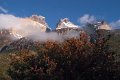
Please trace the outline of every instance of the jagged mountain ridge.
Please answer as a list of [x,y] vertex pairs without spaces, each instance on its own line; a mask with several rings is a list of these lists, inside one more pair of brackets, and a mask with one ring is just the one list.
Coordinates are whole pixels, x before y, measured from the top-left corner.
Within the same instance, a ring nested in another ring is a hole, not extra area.
[[[85,32],[80,26],[76,25],[71,22],[70,22],[68,18],[61,19],[59,23],[58,23],[56,28],[55,30],[51,30],[51,28],[49,28],[49,27],[46,21],[45,22],[45,17],[41,16],[33,15],[32,16],[24,19],[25,22],[28,22],[34,25],[31,27],[32,26],[27,27],[26,30],[22,31],[22,32],[18,30],[13,29],[9,30],[5,30],[7,31],[9,36],[13,36],[17,38],[18,38],[18,45],[20,40],[20,43],[22,39],[23,41],[27,42],[27,40],[24,40],[24,37],[28,34],[33,33],[31,32],[36,30],[42,32],[40,31],[45,32],[49,32],[47,31],[52,32],[57,32],[58,34],[62,34],[62,35],[66,34],[70,35],[69,34],[71,35],[73,32],[73,34],[75,33],[76,35],[76,32]],[[111,30],[111,27],[106,23],[101,22],[98,22],[93,24],[96,28],[96,30],[104,29],[105,30]],[[13,42],[14,45],[14,41],[9,37],[8,37],[6,38],[5,36],[5,40],[1,41],[1,43],[7,40],[7,38],[8,38],[9,41],[5,43],[3,43],[5,44],[1,46],[3,46],[9,44],[7,45],[12,45],[11,43]],[[33,28],[32,31],[29,32],[29,29],[30,27]],[[2,32],[4,31],[1,31],[2,35],[0,35],[0,37],[3,35],[7,35]],[[40,25],[36,27],[32,27],[35,26],[35,25]],[[21,45],[25,42],[23,42],[19,44],[21,44]],[[106,26],[107,24],[107,28]],[[29,45],[28,43],[27,45]]]
[[[26,23],[29,23],[27,22],[31,23],[32,26],[26,24],[22,24],[24,25],[27,25],[27,27],[19,29],[11,29],[7,31],[11,34],[10,35],[15,37],[19,39],[19,38],[26,37],[26,35],[31,34],[33,32],[38,32],[36,31],[41,32],[46,32],[50,31],[48,32],[53,31],[60,33],[58,32],[64,32],[72,30],[80,31],[84,31],[80,26],[76,25],[71,22],[70,22],[68,18],[61,19],[57,25],[55,30],[51,30],[51,29],[48,25],[45,20],[45,17],[41,16],[33,15],[32,16],[24,19],[22,20]],[[95,30],[99,30],[102,29],[107,30],[111,30],[111,28],[108,24],[103,21],[99,22],[93,24],[90,24],[90,26],[94,27]],[[22,26],[21,24],[21,28]],[[26,30],[23,30],[24,29]]]
[[[32,16],[24,19],[25,24],[23,24],[24,25],[26,25],[25,28],[21,29],[18,29],[14,28],[16,29],[11,29],[11,34],[15,37],[21,39],[19,38],[26,37],[28,35],[29,35],[36,32],[43,32],[58,31],[59,32],[64,31],[68,31],[72,29],[73,31],[73,29],[79,31],[82,29],[77,25],[76,25],[71,22],[70,22],[68,18],[61,19],[57,26],[55,30],[53,30],[50,28],[45,20],[45,17],[41,16],[33,15]],[[26,24],[27,23],[29,22],[31,24]],[[25,29],[27,30],[22,30]]]
[[[32,34],[32,33],[39,32],[45,32],[56,31],[61,33],[61,32],[65,33],[64,32],[71,30],[83,31],[81,27],[72,23],[68,18],[61,19],[57,25],[55,30],[51,30],[51,28],[50,28],[45,20],[45,17],[41,16],[33,15],[32,16],[25,18],[24,18],[20,20],[24,22],[22,25],[21,23],[19,28],[15,28],[15,27],[11,29],[10,28],[10,32],[9,30],[10,34],[16,38],[21,39],[19,38],[25,37]],[[110,30],[112,29],[105,23],[101,22],[101,24],[98,23],[94,24],[96,28],[97,25],[97,29],[101,29]]]

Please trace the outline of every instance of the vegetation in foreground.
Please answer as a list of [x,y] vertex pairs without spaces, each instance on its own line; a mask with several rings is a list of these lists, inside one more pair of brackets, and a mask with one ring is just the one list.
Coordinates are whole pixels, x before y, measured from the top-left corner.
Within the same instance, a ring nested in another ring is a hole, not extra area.
[[8,73],[12,80],[118,80],[120,79],[119,74],[117,63],[116,63],[113,55],[115,54],[115,53],[111,51],[107,42],[110,39],[96,39],[96,41],[95,43],[91,43],[88,39],[88,35],[84,34],[81,34],[79,39],[77,38],[73,38],[66,40],[65,41],[61,43],[52,41],[48,41],[43,44],[37,43],[36,42],[35,48],[36,46],[36,51],[27,50],[25,49],[18,53],[12,53],[10,56],[11,60],[9,70],[8,68]]
[[[96,41],[91,43],[88,39],[89,39],[88,35],[84,34],[81,34],[79,39],[77,38],[73,38],[63,41],[65,42],[59,43],[61,42],[48,41],[44,43],[36,42],[32,43],[34,47],[28,49],[24,48],[21,49],[23,50],[18,51],[18,49],[16,47],[13,51],[11,50],[6,52],[0,53],[0,80],[119,80],[120,78],[120,70],[119,43],[120,38],[118,37],[120,36],[119,33],[114,33],[113,35],[112,33],[110,40],[106,38],[97,38]],[[24,42],[21,43],[21,40],[17,42],[16,43],[20,42],[21,44],[24,43]]]

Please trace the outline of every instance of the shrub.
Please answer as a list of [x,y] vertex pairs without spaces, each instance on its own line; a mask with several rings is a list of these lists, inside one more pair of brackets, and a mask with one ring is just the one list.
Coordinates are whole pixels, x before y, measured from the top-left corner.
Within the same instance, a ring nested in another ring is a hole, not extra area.
[[110,51],[107,44],[105,39],[98,40],[95,44],[89,42],[88,37],[86,34],[82,34],[81,33],[80,38],[72,38],[60,43],[61,42],[48,41],[43,44],[42,44],[38,42],[36,45],[37,52],[33,52],[29,50],[25,50],[19,53],[10,55],[11,59],[11,65],[8,71],[9,74],[13,80],[113,80],[117,79],[116,75],[115,74],[115,68],[113,52]]

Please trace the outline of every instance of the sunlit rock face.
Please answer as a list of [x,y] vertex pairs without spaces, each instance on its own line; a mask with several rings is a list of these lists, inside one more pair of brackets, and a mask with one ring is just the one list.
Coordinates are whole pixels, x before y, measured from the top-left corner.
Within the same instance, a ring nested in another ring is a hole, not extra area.
[[46,33],[47,31],[51,31],[51,29],[48,25],[45,20],[45,17],[41,16],[33,15],[29,18],[36,22],[40,23],[45,26],[42,27],[45,28]]
[[112,29],[111,26],[106,23],[107,22],[102,21],[101,22],[97,22],[97,26],[96,24],[97,28],[96,30],[111,30]]
[[18,25],[20,26],[16,28],[12,28],[11,31],[11,33],[14,37],[19,38],[25,37],[34,33],[39,32],[46,32],[47,29],[50,29],[45,21],[45,17],[41,16],[33,15],[29,18],[22,18],[21,21],[23,23]]

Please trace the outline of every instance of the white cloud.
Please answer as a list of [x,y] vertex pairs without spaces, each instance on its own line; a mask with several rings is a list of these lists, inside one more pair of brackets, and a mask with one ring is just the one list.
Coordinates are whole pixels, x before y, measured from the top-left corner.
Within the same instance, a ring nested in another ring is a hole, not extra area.
[[112,22],[109,24],[111,25],[113,29],[117,29],[120,28],[120,20],[116,20],[118,21]]
[[79,24],[82,24],[91,23],[97,20],[96,19],[95,17],[88,14],[86,14],[84,15],[77,20],[81,23]]
[[9,13],[7,12],[9,11],[1,6],[0,7],[0,11],[1,11],[5,13]]
[[55,32],[45,33],[47,32],[43,32],[37,31],[39,32],[35,32],[27,36],[28,38],[34,40],[32,41],[36,40],[34,41],[39,41],[46,42],[48,40],[58,41],[62,41],[62,39],[63,41],[62,36],[59,35]]
[[[20,23],[21,25],[22,23],[21,19],[23,18],[15,17],[14,15],[4,14],[0,14],[0,29],[5,29],[16,28],[20,27]],[[15,28],[15,26],[16,26],[16,27]]]

